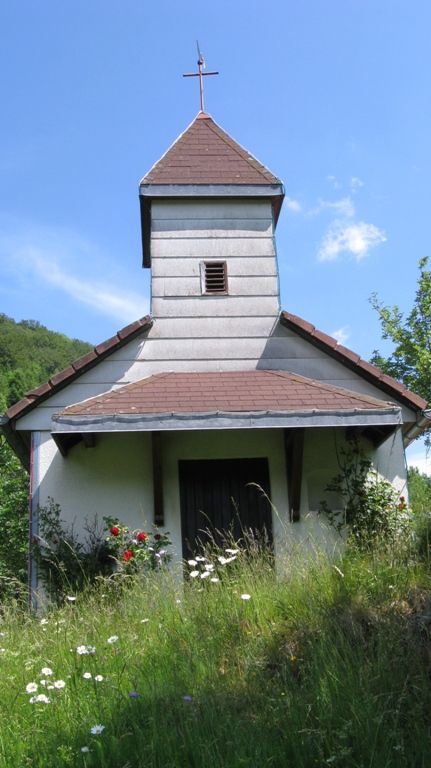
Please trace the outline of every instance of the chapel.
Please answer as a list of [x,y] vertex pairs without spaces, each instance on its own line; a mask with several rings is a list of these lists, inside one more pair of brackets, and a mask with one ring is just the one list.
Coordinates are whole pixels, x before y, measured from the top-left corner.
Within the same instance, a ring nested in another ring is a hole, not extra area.
[[[405,494],[406,475],[405,446],[425,428],[425,401],[305,320],[280,307],[276,229],[284,198],[284,183],[202,110],[140,181],[139,196],[144,268],[151,270],[151,314],[134,321],[13,405],[2,418],[2,430],[30,473],[31,501],[30,537],[38,534],[38,509],[52,499],[60,505],[63,519],[78,530],[91,518],[118,517],[132,529],[154,525],[171,533],[175,563],[190,555],[207,531],[228,531],[238,540],[245,529],[265,536],[279,558],[293,543],[334,545],[318,509],[323,498],[336,507],[340,500],[327,495],[326,485],[337,474],[339,450],[356,437],[380,474]],[[33,568],[32,585],[37,586],[37,575]]]

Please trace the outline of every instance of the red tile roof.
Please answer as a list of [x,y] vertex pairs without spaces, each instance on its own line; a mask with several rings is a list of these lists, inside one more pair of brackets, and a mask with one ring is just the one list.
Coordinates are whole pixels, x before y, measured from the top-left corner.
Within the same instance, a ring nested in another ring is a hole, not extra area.
[[340,344],[332,337],[318,330],[312,324],[289,312],[283,311],[280,317],[282,324],[299,334],[303,338],[324,351],[347,367],[354,371],[375,386],[414,410],[424,410],[427,406],[427,401],[409,390],[401,383],[386,374],[377,367],[364,360],[357,354]]
[[[287,312],[281,312],[281,323],[294,330],[309,342],[317,346],[392,397],[416,411],[424,410],[427,404],[424,399],[409,391],[405,386],[384,374],[380,369],[363,360],[356,354],[341,345],[334,339],[319,331],[312,325],[299,317]],[[142,332],[148,330],[152,324],[152,319],[148,315],[122,329],[115,335],[106,341],[98,345],[90,352],[37,388],[27,393],[25,397],[10,407],[5,414],[9,420],[14,421],[66,386],[100,361]],[[320,387],[328,386],[306,378],[305,381]],[[281,376],[293,376],[282,372],[271,372]],[[246,374],[263,373],[260,371],[250,372]],[[364,398],[365,396],[357,396],[349,392],[351,396]],[[245,373],[239,372],[238,376],[243,377]]]
[[192,123],[142,179],[141,184],[241,184],[245,185],[274,184],[280,185],[281,181],[235,141],[205,113],[199,113]]
[[91,351],[71,364],[71,366],[56,374],[47,382],[27,393],[25,397],[10,407],[5,414],[9,419],[17,419],[75,379],[87,370],[93,367],[100,360],[121,347],[140,333],[150,328],[152,324],[151,316],[145,316],[118,331],[113,337],[98,345]]
[[119,414],[201,413],[218,411],[229,412],[293,411],[321,411],[369,410],[387,408],[393,409],[393,405],[374,398],[293,374],[280,371],[253,370],[236,372],[173,372],[157,374],[103,395],[97,396],[67,408],[58,416],[109,416]]

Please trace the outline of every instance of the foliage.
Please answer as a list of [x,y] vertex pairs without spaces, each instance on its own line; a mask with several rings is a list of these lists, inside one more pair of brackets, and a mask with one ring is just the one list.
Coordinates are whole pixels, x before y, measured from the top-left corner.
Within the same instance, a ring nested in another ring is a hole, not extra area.
[[0,435],[0,603],[7,597],[19,595],[25,588],[27,577],[28,528],[28,479],[27,474],[4,438]]
[[84,527],[85,535],[82,540],[78,537],[72,526],[67,526],[61,518],[61,508],[53,499],[49,499],[47,505],[38,509],[39,531],[33,542],[33,550],[42,582],[50,598],[58,604],[64,601],[65,597],[71,593],[79,592],[93,584],[99,578],[123,571],[128,574],[159,568],[170,560],[170,556],[166,549],[170,542],[168,534],[155,533],[151,534],[141,531],[132,532],[118,519],[104,518],[104,529],[98,526],[97,521],[87,522]]
[[57,372],[69,365],[71,361],[85,354],[91,349],[91,345],[76,339],[70,339],[63,334],[51,331],[39,323],[33,320],[25,320],[17,322],[0,312],[0,399],[7,407],[21,398],[25,392],[41,384]]
[[409,484],[409,497],[412,511],[414,516],[416,543],[418,553],[430,566],[431,562],[431,478],[427,475],[420,473],[417,469],[413,468],[409,470],[408,478]]
[[239,552],[235,563],[225,564],[217,584],[206,579],[180,585],[167,570],[152,572],[118,596],[111,579],[42,617],[8,611],[1,626],[2,695],[0,701],[0,768],[54,768],[183,767],[237,768],[241,766],[375,768],[425,768],[429,763],[431,690],[430,615],[431,575],[413,560],[407,565],[394,554],[348,555],[334,567],[325,557],[288,559],[278,580],[265,558],[251,560]]
[[104,522],[109,534],[106,540],[110,550],[118,563],[129,572],[144,571],[150,569],[156,569],[169,562],[171,556],[166,549],[171,543],[168,532],[162,533],[158,531],[151,533],[140,530],[131,531],[127,526],[116,518],[105,517]]
[[431,271],[427,269],[428,259],[423,257],[419,262],[420,273],[413,307],[405,318],[397,305],[389,307],[380,302],[376,294],[371,296],[371,304],[378,313],[382,329],[382,338],[391,340],[395,347],[393,353],[386,359],[375,349],[371,361],[388,374],[401,381],[410,389],[423,397],[427,402],[431,402]]
[[366,457],[358,440],[354,439],[349,441],[347,447],[341,449],[338,458],[340,471],[328,484],[325,490],[338,494],[343,503],[343,516],[331,509],[325,501],[321,502],[320,508],[327,516],[330,522],[340,533],[347,523],[350,536],[359,547],[368,548],[377,543],[392,543],[399,535],[407,530],[409,519],[405,498],[398,495],[392,485],[381,477],[372,468],[372,461]]
[[[10,405],[23,397],[25,393],[48,379],[55,373],[64,368],[73,360],[83,355],[92,347],[88,344],[78,340],[72,340],[61,334],[50,331],[36,321],[25,320],[18,323],[4,314],[0,314],[0,412],[5,411]],[[27,574],[28,530],[28,477],[12,450],[0,435],[0,600],[8,595],[15,595],[26,588]]]
[[79,539],[72,526],[66,526],[62,520],[60,506],[50,497],[46,506],[38,508],[39,531],[32,543],[32,548],[40,578],[51,600],[57,603],[63,602],[66,595],[80,591],[90,585],[101,575],[110,575],[114,567],[114,553],[96,522],[84,524],[85,535],[83,540]]
[[409,503],[413,514],[416,516],[427,514],[431,514],[431,477],[425,474],[419,472],[419,470],[415,468],[409,468],[408,473]]

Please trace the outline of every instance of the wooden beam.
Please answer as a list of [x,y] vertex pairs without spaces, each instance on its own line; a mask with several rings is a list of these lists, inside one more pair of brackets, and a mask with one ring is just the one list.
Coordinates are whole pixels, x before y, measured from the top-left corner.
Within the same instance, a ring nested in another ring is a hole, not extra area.
[[301,490],[303,467],[304,428],[284,429],[286,464],[286,472],[288,487],[289,513],[291,522],[297,522],[300,518]]
[[162,453],[162,436],[160,431],[152,432],[152,457],[153,479],[153,492],[154,514],[154,524],[157,526],[164,526],[164,521],[163,487],[163,471],[162,462],[163,458]]
[[68,434],[62,433],[58,433],[52,432],[52,436],[62,456],[66,458],[69,451],[72,447],[79,443],[82,439],[82,433],[74,433]]

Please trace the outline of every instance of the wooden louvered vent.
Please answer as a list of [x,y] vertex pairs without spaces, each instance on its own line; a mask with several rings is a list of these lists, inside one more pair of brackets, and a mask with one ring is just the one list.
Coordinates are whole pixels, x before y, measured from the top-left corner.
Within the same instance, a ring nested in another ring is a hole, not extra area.
[[227,273],[226,262],[222,261],[217,262],[205,262],[203,265],[203,289],[206,294],[227,294]]

